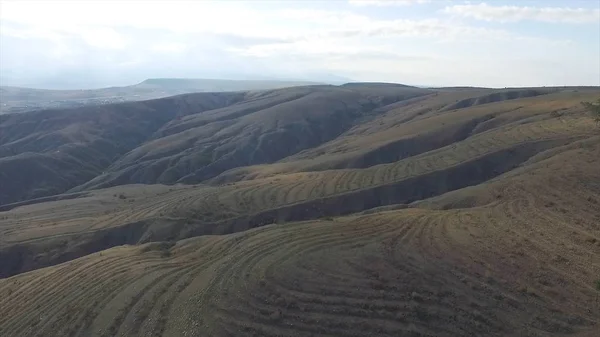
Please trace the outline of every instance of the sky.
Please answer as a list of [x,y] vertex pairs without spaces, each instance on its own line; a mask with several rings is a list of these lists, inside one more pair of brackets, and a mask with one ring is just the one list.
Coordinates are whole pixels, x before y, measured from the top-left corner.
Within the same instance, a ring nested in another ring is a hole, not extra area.
[[49,88],[85,88],[133,84],[148,78],[167,77],[188,78],[265,79],[296,79],[335,82],[356,81],[390,82],[427,86],[475,86],[498,87],[583,85],[600,85],[600,0],[478,1],[420,0],[254,1],[102,1],[0,0],[0,84]]

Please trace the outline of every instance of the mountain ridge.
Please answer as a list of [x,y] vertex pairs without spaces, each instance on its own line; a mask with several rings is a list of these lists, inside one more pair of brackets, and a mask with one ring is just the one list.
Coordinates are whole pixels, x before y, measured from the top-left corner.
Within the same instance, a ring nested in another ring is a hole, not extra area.
[[94,105],[134,101],[140,101],[196,92],[213,92],[259,90],[263,90],[296,86],[321,85],[321,82],[299,81],[257,80],[232,80],[210,79],[174,78],[158,78],[156,79],[148,79],[132,85],[107,87],[92,89],[59,90],[47,89],[41,89],[13,86],[0,86],[0,96],[2,100],[0,107],[0,114],[25,112],[49,109],[56,109],[73,108]]

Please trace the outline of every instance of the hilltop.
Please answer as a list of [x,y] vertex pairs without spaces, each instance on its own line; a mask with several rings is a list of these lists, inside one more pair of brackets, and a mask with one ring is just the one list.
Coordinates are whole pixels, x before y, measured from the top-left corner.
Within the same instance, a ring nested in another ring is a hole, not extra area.
[[185,78],[158,78],[154,79],[148,79],[134,85],[119,87],[110,87],[97,89],[75,90],[53,90],[6,86],[0,86],[0,95],[2,103],[0,105],[0,114],[34,111],[49,109],[57,109],[72,108],[95,105],[113,104],[121,102],[140,101],[196,92],[217,92],[262,90],[298,86],[317,85],[322,83],[303,81],[257,80],[190,79]]

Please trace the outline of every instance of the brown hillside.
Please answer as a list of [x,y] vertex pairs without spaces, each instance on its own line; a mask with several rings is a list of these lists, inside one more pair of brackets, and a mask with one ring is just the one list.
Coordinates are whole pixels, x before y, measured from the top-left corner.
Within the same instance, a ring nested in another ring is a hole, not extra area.
[[428,90],[409,87],[363,86],[348,88],[330,86],[289,88],[250,96],[244,101],[232,106],[203,113],[194,114],[168,124],[157,132],[157,137],[127,154],[114,163],[105,174],[96,178],[78,189],[96,188],[128,183],[197,183],[214,177],[223,172],[233,168],[276,161],[303,150],[312,148],[335,138],[361,121],[377,113],[375,109],[408,98],[429,94]]
[[600,130],[579,103],[599,98],[599,88],[541,88],[515,89],[455,88],[425,89],[376,83],[304,87],[258,92],[193,95],[82,110],[49,111],[4,117],[0,164],[3,186],[8,186],[0,216],[0,336],[580,336],[593,336],[600,326],[597,284],[600,279]]
[[[239,93],[209,93],[180,96],[150,101],[103,106],[99,106],[68,110],[50,110],[20,114],[0,115],[0,187],[0,205],[17,201],[60,193],[85,182],[100,174],[117,158],[146,141],[162,126],[177,117],[220,107],[235,103],[244,96]],[[21,171],[24,167],[31,171]]]
[[523,167],[467,193],[476,201],[473,208],[438,210],[419,208],[282,225],[272,225],[238,234],[197,238],[176,243],[160,243],[114,248],[57,266],[28,273],[0,281],[1,304],[0,326],[4,335],[35,335],[39,332],[51,332],[58,335],[125,336],[149,334],[171,336],[207,335],[224,336],[307,336],[311,335],[388,336],[408,335],[421,336],[563,336],[570,335],[591,336],[599,324],[600,310],[595,301],[593,284],[600,274],[600,237],[599,180],[600,137],[595,137],[560,148],[549,156],[539,156]]
[[[439,113],[430,106],[443,108],[450,97],[443,93],[425,98],[429,106],[420,101],[413,101],[367,120],[336,138],[318,147],[301,152],[272,165],[252,166],[229,171],[213,181],[213,186],[173,186],[160,193],[144,192],[151,187],[129,188],[121,200],[122,187],[55,204],[71,207],[69,222],[87,225],[63,226],[61,210],[54,210],[54,203],[41,204],[40,216],[34,222],[29,218],[38,206],[15,209],[15,217],[8,221],[10,229],[2,240],[13,243],[0,250],[15,255],[14,245],[26,245],[27,249],[17,249],[20,263],[0,271],[8,275],[60,262],[116,245],[168,239],[179,239],[202,234],[227,233],[275,222],[306,220],[327,216],[344,215],[389,205],[406,204],[485,182],[530,162],[536,155],[595,135],[597,130],[580,108],[579,101],[597,94],[593,91],[576,93],[571,91],[557,93],[547,96],[502,102]],[[407,140],[420,146],[405,147],[413,152],[407,156],[385,143],[399,144]],[[345,163],[361,163],[352,169],[322,170]],[[115,236],[122,236],[121,226],[132,229],[135,233],[124,235],[129,239],[110,239]],[[9,233],[33,233],[15,241]],[[98,201],[107,207],[89,207]],[[345,146],[348,150],[340,151],[333,150]],[[62,233],[59,240],[52,233]],[[387,156],[377,158],[373,153]],[[363,158],[375,158],[369,162]],[[192,115],[185,119],[200,117]]]

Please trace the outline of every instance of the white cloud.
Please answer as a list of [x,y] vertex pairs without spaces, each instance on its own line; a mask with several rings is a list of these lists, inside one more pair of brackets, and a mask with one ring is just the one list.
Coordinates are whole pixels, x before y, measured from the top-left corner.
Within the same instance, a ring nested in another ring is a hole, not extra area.
[[79,35],[88,45],[94,47],[104,49],[120,49],[124,48],[127,44],[126,39],[120,34],[113,29],[108,27],[95,27],[79,30],[73,34]]
[[355,6],[374,6],[378,7],[395,6],[406,6],[414,4],[419,4],[428,3],[432,0],[348,0],[348,4]]
[[[436,37],[445,39],[462,37],[485,36],[494,39],[509,36],[506,32],[441,20],[436,18],[426,19],[408,19],[394,20],[372,17],[352,12],[305,8],[299,9],[276,8],[259,10],[243,3],[199,1],[146,2],[142,7],[138,1],[103,2],[91,1],[80,2],[68,1],[48,2],[47,1],[4,2],[0,17],[3,21],[17,23],[26,27],[29,35],[37,34],[41,37],[52,35],[79,35],[91,46],[110,48],[122,48],[128,43],[127,37],[118,32],[125,28],[168,31],[177,34],[201,34],[205,36],[219,36],[237,43],[253,41],[253,44],[261,45],[269,41],[274,43],[291,42],[306,39],[361,36],[365,37],[386,36],[415,36]],[[375,0],[366,2],[370,4],[390,4],[419,3],[429,0]],[[446,11],[456,14],[466,12],[465,8],[472,8],[472,5],[447,7]],[[475,8],[497,8],[486,5],[479,5]],[[354,5],[366,0],[353,0]],[[513,39],[518,34],[509,34]]]
[[[364,17],[359,29],[353,28],[333,29],[305,35],[301,38],[289,40],[278,43],[263,44],[259,43],[241,47],[233,47],[228,50],[245,56],[266,57],[284,55],[320,55],[331,57],[350,56],[381,53],[389,55],[402,55],[406,54],[397,51],[404,49],[397,45],[399,40],[412,39],[421,43],[453,43],[455,42],[470,43],[472,47],[483,44],[496,43],[501,44],[521,42],[533,43],[544,46],[563,46],[572,43],[567,40],[554,40],[536,37],[523,36],[503,30],[469,26],[436,19],[412,20],[371,20]],[[448,45],[438,44],[438,48],[446,48]],[[406,40],[407,45],[412,43]]]
[[142,29],[164,29],[175,32],[216,32],[220,33],[235,32],[252,32],[255,28],[250,24],[258,22],[257,18],[248,14],[261,14],[248,8],[232,8],[233,4],[204,1],[177,1],[165,2],[151,1],[142,3],[138,1],[33,1],[3,2],[0,16],[0,20],[15,22],[35,27],[43,27],[50,30],[64,31],[79,27],[132,27]]
[[176,54],[181,53],[187,50],[188,46],[187,45],[183,43],[171,42],[168,42],[164,43],[159,43],[154,45],[150,48],[152,51],[164,53],[172,53]]
[[559,7],[495,6],[489,5],[485,3],[479,4],[470,4],[449,6],[444,9],[444,12],[474,19],[489,21],[508,22],[523,21],[527,20],[554,23],[572,23],[579,24],[600,22],[600,9]]
[[[587,79],[597,74],[598,63],[591,61],[598,52],[576,48],[555,48],[571,42],[538,33],[539,37],[532,37],[525,31],[514,30],[512,26],[499,29],[461,19],[466,13],[451,18],[436,10],[425,18],[408,14],[411,10],[396,10],[382,15],[380,10],[368,11],[358,5],[387,6],[426,2],[422,0],[383,1],[353,1],[349,3],[298,2],[292,5],[287,2],[269,2],[152,1],[143,3],[139,1],[35,1],[6,2],[2,1],[0,36],[2,40],[0,70],[17,74],[23,69],[32,74],[57,69],[73,76],[73,69],[118,77],[129,71],[129,77],[141,80],[145,77],[221,76],[225,73],[242,73],[278,77],[289,77],[302,73],[334,73],[360,80],[383,80],[427,84],[450,84],[455,83],[485,85],[486,78],[508,85],[530,84],[524,76],[530,76],[536,80],[523,62],[511,62],[513,58],[546,59],[558,65],[563,60],[588,57],[582,62],[588,70],[572,72]],[[458,14],[482,5],[447,6],[446,13]],[[562,68],[545,66],[550,74],[563,72]],[[431,5],[443,10],[445,2],[431,1]],[[496,64],[504,64],[500,75]]]

